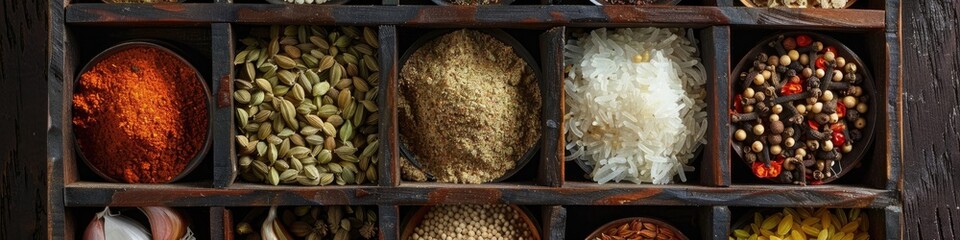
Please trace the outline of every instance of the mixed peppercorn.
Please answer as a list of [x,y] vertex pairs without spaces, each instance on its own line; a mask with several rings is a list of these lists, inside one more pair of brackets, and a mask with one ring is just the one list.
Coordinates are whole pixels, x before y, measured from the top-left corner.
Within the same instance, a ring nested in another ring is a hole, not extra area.
[[861,66],[840,56],[836,48],[815,40],[810,35],[801,34],[790,36],[781,35],[766,44],[776,51],[776,55],[761,53],[757,55],[747,71],[740,73],[739,80],[734,82],[735,95],[731,111],[731,121],[736,129],[733,134],[735,145],[742,148],[741,155],[756,176],[785,183],[804,184],[819,184],[838,177],[843,170],[841,159],[853,150],[854,143],[863,140],[863,130],[868,125],[864,115],[868,110],[868,96],[862,86],[864,75],[857,69]]

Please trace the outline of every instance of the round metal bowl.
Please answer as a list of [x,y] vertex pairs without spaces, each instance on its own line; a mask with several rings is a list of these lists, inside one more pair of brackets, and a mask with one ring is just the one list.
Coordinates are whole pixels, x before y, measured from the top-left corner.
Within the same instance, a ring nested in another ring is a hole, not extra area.
[[[492,36],[509,46],[512,47],[516,54],[527,63],[534,73],[535,78],[538,82],[542,80],[542,76],[540,70],[534,57],[523,47],[521,43],[502,30],[496,29],[472,29]],[[403,66],[412,54],[421,47],[435,39],[460,29],[448,29],[446,30],[438,30],[427,33],[421,37],[406,50],[400,59],[399,69],[403,69]],[[502,176],[490,182],[501,182],[511,177],[521,170],[536,154],[542,145],[543,137],[542,134],[537,142],[526,151],[516,163],[514,168],[505,172]],[[416,159],[416,157],[404,144],[400,144],[400,154],[404,157],[409,160],[419,169],[419,163]],[[401,134],[400,139],[404,138]]]
[[323,3],[317,4],[298,4],[287,2],[283,0],[264,0],[269,3],[274,4],[284,4],[305,5],[342,5],[347,3],[351,0],[331,0]]
[[[826,46],[832,46],[837,49],[837,56],[846,58],[848,63],[855,63],[863,78],[861,86],[870,101],[867,103],[869,110],[864,116],[866,120],[866,125],[862,130],[862,138],[854,144],[851,152],[843,154],[842,158],[837,166],[842,166],[841,170],[831,177],[822,179],[821,183],[825,184],[835,180],[852,170],[860,161],[867,152],[875,134],[874,129],[881,109],[878,104],[880,100],[877,96],[877,91],[867,65],[850,49],[841,42],[835,39],[822,34],[811,32],[794,31],[790,32],[778,33],[764,39],[743,57],[730,74],[730,84],[729,88],[731,93],[738,93],[742,91],[736,84],[739,74],[751,68],[752,60],[761,53],[774,52],[767,44],[781,35],[788,36],[794,36],[802,34],[811,36],[816,41],[820,41]],[[735,153],[744,160],[744,146],[731,139],[730,144]],[[729,102],[733,104],[735,97],[739,94],[730,94]],[[731,138],[737,128],[730,127],[729,131]],[[770,181],[780,182],[779,178],[774,179],[765,178]]]
[[[639,6],[669,6],[676,5],[683,0],[658,0],[654,3],[641,5],[636,5]],[[605,5],[614,6],[627,6],[630,4],[612,4],[604,0],[590,0],[591,3],[598,6],[607,6]]]
[[[748,7],[758,7],[750,0],[740,0],[740,2],[744,5]],[[848,8],[853,5],[856,1],[857,0],[848,0],[847,4],[842,8],[845,8],[843,9]],[[808,8],[813,8],[814,1],[808,1]]]
[[[178,59],[191,69],[196,73],[196,81],[203,89],[206,105],[206,111],[208,122],[211,118],[210,110],[214,108],[210,91],[203,77],[192,64],[174,51],[167,47],[168,45],[162,42],[150,40],[135,40],[121,43],[109,48],[98,54],[84,66],[74,80],[74,86],[78,85],[83,73],[87,72],[94,66],[107,57],[121,51],[133,48],[150,48],[157,49],[170,54]],[[212,140],[212,128],[208,125],[203,145],[200,149],[191,159],[179,175],[166,182],[174,182],[181,179],[187,175],[200,164],[208,151],[209,151]],[[109,176],[93,165],[84,154],[77,138],[75,131],[73,131],[73,144],[76,151],[76,155],[97,175],[110,182],[122,182]],[[71,102],[71,112],[73,111]]]
[[[406,240],[411,238],[414,233],[416,228],[421,224],[427,213],[433,208],[430,206],[423,206],[416,210],[414,214],[407,217],[403,222],[401,236],[400,240]],[[515,205],[508,205],[514,210],[521,213],[521,217],[523,221],[532,234],[534,240],[541,240],[539,225],[529,210],[521,206]]]
[[656,219],[640,217],[633,217],[629,218],[625,218],[612,221],[605,224],[598,228],[587,237],[586,240],[591,240],[599,238],[606,230],[635,220],[639,220],[642,222],[648,222],[653,223],[657,225],[662,228],[666,228],[672,231],[678,239],[686,240],[690,238],[688,238],[680,231],[673,226],[665,222]]

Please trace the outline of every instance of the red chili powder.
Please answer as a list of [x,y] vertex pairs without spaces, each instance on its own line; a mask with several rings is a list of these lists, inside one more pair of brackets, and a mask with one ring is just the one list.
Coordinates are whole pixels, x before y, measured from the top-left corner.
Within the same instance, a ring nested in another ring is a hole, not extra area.
[[79,149],[92,167],[100,171],[114,180],[131,183],[157,183],[168,182],[182,173],[191,159],[204,147],[209,125],[207,98],[196,71],[173,54],[154,47],[133,47],[115,53],[107,57],[82,74],[73,94],[73,118],[74,132]]

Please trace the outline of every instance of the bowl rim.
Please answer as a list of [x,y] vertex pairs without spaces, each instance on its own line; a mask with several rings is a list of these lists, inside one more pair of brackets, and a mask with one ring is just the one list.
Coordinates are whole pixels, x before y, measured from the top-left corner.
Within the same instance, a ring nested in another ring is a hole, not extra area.
[[636,6],[649,7],[668,6],[672,6],[677,5],[683,0],[659,0],[662,2],[653,4],[645,5],[641,5],[619,4],[611,4],[603,0],[590,0],[591,3],[597,6]]
[[275,4],[282,5],[286,4],[297,5],[343,5],[351,1],[352,0],[331,0],[323,3],[315,4],[317,3],[311,4],[299,4],[286,2],[282,0],[264,0],[267,2],[271,4]]
[[[537,87],[542,90],[543,80],[539,66],[533,56],[521,43],[506,32],[500,29],[476,28],[454,28],[450,29],[440,29],[431,31],[423,35],[405,50],[404,54],[399,58],[397,76],[399,82],[401,70],[411,55],[425,45],[435,39],[453,32],[466,29],[476,31],[490,35],[511,47],[514,51],[532,70],[537,81]],[[494,183],[503,182],[517,173],[527,165],[541,148],[545,136],[541,133],[537,140],[516,162],[515,167],[507,171],[501,176],[493,180],[483,183]],[[402,141],[398,144],[401,148],[400,155],[408,160],[417,161],[416,157]],[[397,138],[402,139],[403,135],[398,131]],[[542,117],[537,123],[543,125],[543,119]],[[544,107],[541,101],[541,110]],[[402,96],[398,92],[398,98]],[[544,96],[541,91],[541,98]]]
[[[152,183],[130,183],[133,184],[158,184],[175,182],[190,174],[203,160],[211,148],[212,140],[212,122],[211,111],[213,108],[212,96],[208,85],[203,77],[193,64],[175,51],[175,46],[159,40],[141,39],[135,39],[116,44],[99,53],[86,63],[76,76],[73,82],[74,86],[77,86],[83,74],[102,61],[107,57],[119,52],[133,48],[142,47],[153,48],[170,54],[184,63],[195,72],[196,78],[203,90],[206,106],[205,112],[207,116],[207,120],[208,124],[203,145],[195,154],[181,172],[176,176],[168,181]],[[75,127],[71,123],[70,125],[75,155],[79,158],[97,175],[110,182],[119,183],[127,183],[113,178],[94,166],[84,154],[80,145],[75,131],[71,130]],[[71,97],[76,94],[76,88],[74,87],[71,92]],[[73,104],[71,101],[71,108],[70,113],[72,119],[73,109]]]
[[665,227],[672,231],[682,240],[688,240],[689,238],[681,231],[672,225],[664,221],[658,219],[645,217],[628,217],[611,221],[599,227],[587,236],[586,240],[591,240],[597,238],[601,234],[607,229],[621,224],[635,220],[639,220],[642,222],[651,222],[660,226],[661,227]]
[[448,1],[444,0],[430,0],[434,3],[440,6],[446,6],[467,7],[472,7],[493,6],[502,6],[511,5],[516,0],[501,0],[500,2],[493,4],[488,4],[466,5],[462,5],[454,4]]
[[[847,58],[849,63],[855,63],[864,78],[860,84],[870,101],[868,103],[869,110],[865,117],[867,123],[862,132],[862,139],[853,145],[854,149],[849,153],[844,154],[840,162],[841,171],[829,178],[822,179],[820,184],[830,183],[848,173],[858,165],[873,142],[879,113],[877,90],[874,80],[869,69],[862,59],[853,51],[840,41],[824,34],[810,31],[782,31],[763,38],[754,47],[749,50],[732,70],[729,76],[728,88],[729,92],[727,101],[732,103],[737,95],[735,90],[738,77],[743,70],[753,58],[759,54],[771,51],[766,44],[775,40],[780,36],[808,35],[829,46],[836,48],[839,55]],[[733,151],[731,157],[737,156],[742,164],[746,162],[743,158],[743,147],[732,139],[728,142]],[[727,128],[731,138],[736,130],[732,121]],[[779,179],[767,178],[760,178],[767,181],[782,183]],[[750,174],[755,178],[759,178],[755,174]]]
[[[411,236],[416,227],[421,224],[425,216],[434,206],[420,206],[414,213],[404,218],[400,227],[401,231],[400,240],[410,239]],[[524,206],[513,204],[509,204],[508,206],[515,211],[522,213],[521,216],[525,224],[531,232],[534,240],[541,240],[542,238],[540,231],[540,226],[537,220],[529,210]]]

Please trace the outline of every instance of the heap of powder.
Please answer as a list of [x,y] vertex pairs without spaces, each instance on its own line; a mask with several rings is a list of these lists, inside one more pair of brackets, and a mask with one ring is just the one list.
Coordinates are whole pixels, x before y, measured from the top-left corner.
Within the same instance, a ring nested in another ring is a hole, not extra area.
[[190,161],[204,147],[209,125],[206,94],[195,70],[174,55],[156,48],[133,47],[108,56],[81,75],[73,97],[73,122],[77,143],[83,155],[93,167],[115,180],[131,183],[151,183],[168,182],[182,173]]
[[[400,71],[398,109],[400,131],[404,142],[423,165],[425,171],[435,176],[439,182],[467,183],[481,183],[495,180],[517,165],[517,161],[536,143],[540,136],[540,126],[541,100],[538,85],[532,68],[519,57],[511,47],[487,34],[471,30],[458,30],[433,40],[417,50],[411,55]],[[423,175],[415,168],[411,168],[404,160],[403,176],[408,179],[425,180],[412,176]]]

